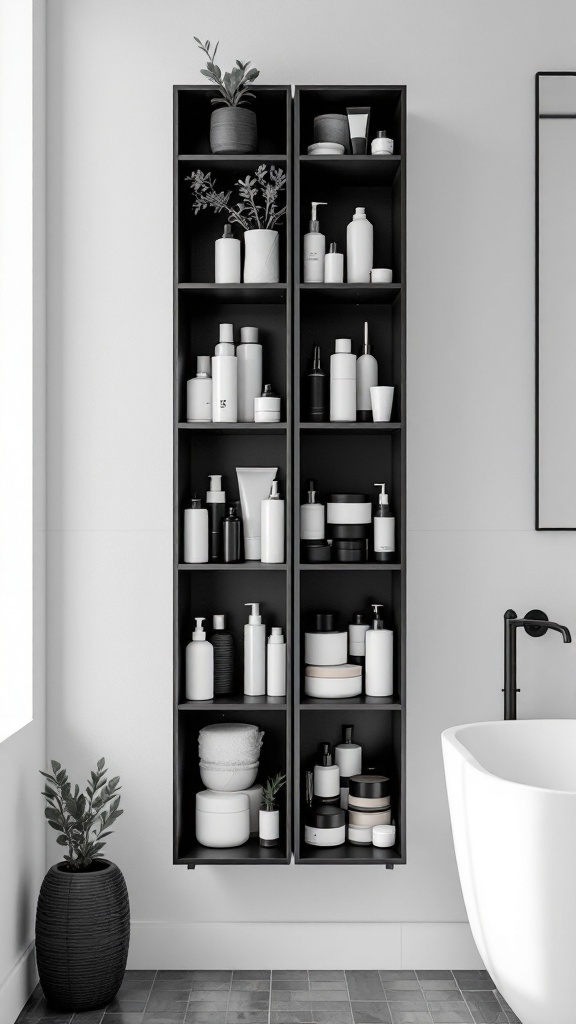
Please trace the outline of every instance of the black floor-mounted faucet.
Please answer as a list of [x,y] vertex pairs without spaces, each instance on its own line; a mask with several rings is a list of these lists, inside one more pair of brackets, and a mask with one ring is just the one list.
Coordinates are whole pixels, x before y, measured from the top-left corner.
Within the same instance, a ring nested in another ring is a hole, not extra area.
[[518,627],[523,627],[530,636],[536,637],[543,636],[550,629],[561,632],[564,643],[571,643],[571,635],[568,628],[555,622],[550,622],[546,614],[539,610],[532,610],[523,618],[518,618],[515,611],[508,609],[504,615],[504,720],[513,720],[517,719],[516,697],[517,689],[516,685],[517,663],[517,651],[516,636]]

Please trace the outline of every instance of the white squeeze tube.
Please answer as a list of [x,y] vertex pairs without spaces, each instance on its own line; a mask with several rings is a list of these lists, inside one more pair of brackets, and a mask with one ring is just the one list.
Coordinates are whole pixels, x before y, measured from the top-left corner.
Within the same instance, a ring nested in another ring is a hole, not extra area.
[[261,560],[261,502],[269,497],[272,483],[277,473],[277,467],[236,467],[243,520],[245,560]]

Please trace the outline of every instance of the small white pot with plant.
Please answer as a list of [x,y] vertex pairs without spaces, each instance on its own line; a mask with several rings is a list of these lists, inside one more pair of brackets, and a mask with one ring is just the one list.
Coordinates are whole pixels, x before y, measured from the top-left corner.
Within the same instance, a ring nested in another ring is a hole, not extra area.
[[230,224],[238,224],[244,229],[245,251],[243,283],[277,283],[279,279],[279,235],[276,228],[286,211],[286,206],[279,207],[279,197],[286,185],[286,176],[283,170],[272,165],[268,168],[265,164],[260,164],[253,174],[237,181],[239,202],[231,202],[232,192],[217,192],[217,184],[211,172],[195,171],[184,180],[189,181],[193,196],[193,207],[195,215],[211,207],[217,213],[226,213]]
[[259,812],[259,841],[261,847],[272,847],[278,845],[280,834],[280,813],[277,807],[277,795],[286,782],[286,776],[280,773],[268,779],[262,793],[263,804]]
[[257,149],[257,124],[255,112],[248,108],[255,96],[249,89],[260,73],[256,68],[250,68],[250,62],[243,63],[238,60],[232,71],[222,74],[220,69],[215,63],[218,41],[210,54],[210,40],[203,44],[198,38],[194,37],[199,47],[208,58],[205,70],[201,68],[201,73],[217,90],[219,95],[211,99],[211,104],[216,108],[212,111],[210,125],[210,149],[213,154],[246,154],[255,153]]

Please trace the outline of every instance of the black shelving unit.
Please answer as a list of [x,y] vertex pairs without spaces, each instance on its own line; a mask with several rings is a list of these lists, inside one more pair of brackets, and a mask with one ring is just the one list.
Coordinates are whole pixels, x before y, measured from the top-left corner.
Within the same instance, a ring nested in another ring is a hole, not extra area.
[[[255,87],[260,152],[249,156],[222,156],[209,153],[210,101],[216,91],[202,86],[175,86],[174,91],[174,566],[174,863],[191,867],[201,864],[277,864],[290,862],[292,847],[292,718],[291,714],[292,642],[292,420],[292,106],[290,86]],[[261,848],[256,837],[241,847],[221,850],[201,846],[195,838],[195,795],[202,787],[198,762],[198,732],[203,726],[221,721],[254,723],[265,732],[258,781],[281,770],[287,774],[287,785],[282,794],[281,844],[274,848]],[[283,566],[257,563],[188,565],[182,562],[183,510],[193,490],[205,494],[209,474],[222,473],[228,500],[237,497],[236,466],[279,466],[278,477],[286,503],[287,555]],[[224,218],[207,211],[194,217],[187,177],[193,169],[211,170],[220,188],[225,189],[263,163],[281,166],[287,174],[287,216],[281,228],[280,284],[214,284],[214,240],[221,235]],[[284,422],[277,424],[186,423],[186,381],[195,375],[196,355],[213,354],[220,322],[233,323],[238,337],[240,325],[258,326],[263,344],[265,378],[283,398]],[[235,695],[206,702],[186,702],[184,651],[190,639],[195,616],[205,616],[208,628],[214,613],[224,613],[236,639],[237,674]],[[242,693],[242,635],[247,616],[246,601],[259,601],[266,626],[282,626],[286,634],[288,694],[286,698],[250,698]]]
[[[374,493],[373,483],[385,480],[396,522],[397,563],[391,564],[303,564],[296,558],[294,572],[294,794],[294,849],[297,864],[380,864],[389,867],[406,862],[405,707],[406,673],[406,509],[406,354],[406,89],[402,86],[312,87],[296,87],[294,106],[294,489],[294,551],[299,552],[300,505],[305,496],[305,481],[314,477],[322,494],[341,491]],[[343,723],[355,725],[355,738],[363,747],[365,764],[373,764],[392,778],[397,840],[394,848],[380,849],[349,844],[324,850],[304,844],[305,772],[313,767],[319,741],[340,742]],[[303,634],[315,611],[336,610],[345,629],[355,611],[367,611],[376,600],[384,605],[385,625],[395,631],[395,697],[380,699],[363,696],[349,700],[320,700],[304,697]],[[326,373],[336,337],[352,337],[354,351],[360,352],[364,320],[369,322],[371,343],[379,365],[379,383],[393,384],[396,388],[392,423],[307,423],[300,393],[314,344],[320,344]],[[321,228],[328,242],[337,241],[339,252],[345,252],[346,228],[357,206],[365,207],[374,226],[375,266],[393,268],[393,284],[304,284],[301,269],[302,239],[308,228],[311,200],[328,202],[321,212]],[[347,105],[369,105],[372,130],[385,129],[394,140],[395,154],[389,157],[359,156],[310,157],[305,154],[313,138],[313,118],[319,114],[345,110]]]

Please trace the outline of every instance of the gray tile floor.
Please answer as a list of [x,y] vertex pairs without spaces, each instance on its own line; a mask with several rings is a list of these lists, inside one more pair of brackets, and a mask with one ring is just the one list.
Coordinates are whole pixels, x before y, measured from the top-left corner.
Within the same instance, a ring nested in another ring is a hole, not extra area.
[[286,971],[248,970],[241,971],[128,971],[117,998],[106,1009],[73,1015],[50,1012],[38,987],[16,1024],[176,1024],[336,1024],[521,1024],[497,991],[486,971],[425,970],[421,971]]

